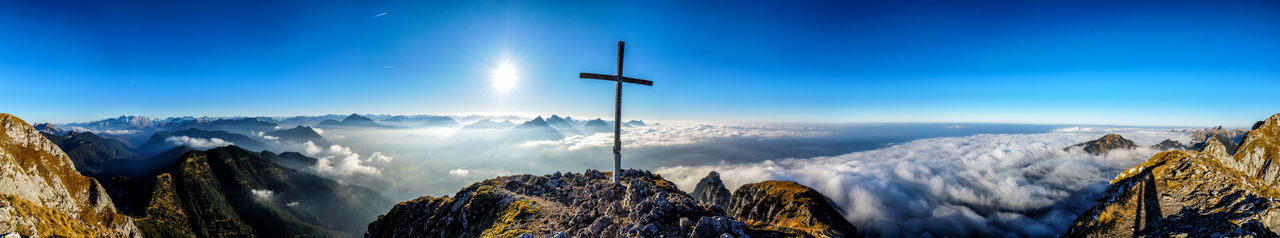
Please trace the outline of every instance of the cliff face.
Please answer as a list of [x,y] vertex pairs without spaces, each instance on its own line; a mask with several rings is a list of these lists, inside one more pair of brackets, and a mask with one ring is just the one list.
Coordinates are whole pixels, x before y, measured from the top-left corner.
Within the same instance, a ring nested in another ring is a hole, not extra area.
[[1108,134],[1098,139],[1074,145],[1070,147],[1064,148],[1064,150],[1069,150],[1076,147],[1083,147],[1083,150],[1091,154],[1098,155],[1103,154],[1109,151],[1119,149],[1132,149],[1137,147],[1133,141],[1124,138],[1117,134]]
[[624,170],[620,180],[627,186],[618,186],[611,183],[609,174],[590,170],[582,174],[567,173],[539,176],[527,175],[507,176],[486,180],[463,189],[452,197],[422,197],[401,203],[368,225],[367,237],[511,237],[526,234],[538,237],[561,236],[586,237],[716,237],[726,234],[736,237],[746,235],[748,231],[743,224],[725,215],[723,211],[698,204],[693,198],[677,189],[674,184],[650,172],[638,170]]
[[1078,217],[1068,232],[1068,237],[1089,236],[1105,237],[1203,235],[1275,237],[1280,228],[1280,194],[1276,189],[1277,171],[1275,161],[1280,150],[1280,113],[1264,121],[1258,128],[1248,133],[1238,153],[1232,156],[1218,140],[1209,140],[1201,151],[1178,150],[1158,153],[1150,159],[1121,173],[1109,186],[1097,205]]
[[101,236],[112,237],[139,237],[132,220],[125,216],[116,213],[116,209],[103,188],[96,180],[79,174],[68,156],[39,132],[24,121],[9,114],[0,113],[0,168],[0,233],[16,233],[22,236],[63,237]]
[[720,179],[719,174],[713,170],[705,177],[700,180],[691,194],[695,199],[697,201],[704,204],[717,205],[723,208],[728,206],[731,194]]
[[845,219],[836,206],[828,200],[825,196],[809,187],[788,181],[766,181],[761,183],[746,184],[734,191],[727,210],[730,216],[742,221],[753,229],[779,232],[794,236],[821,237],[850,237],[855,235],[857,229]]

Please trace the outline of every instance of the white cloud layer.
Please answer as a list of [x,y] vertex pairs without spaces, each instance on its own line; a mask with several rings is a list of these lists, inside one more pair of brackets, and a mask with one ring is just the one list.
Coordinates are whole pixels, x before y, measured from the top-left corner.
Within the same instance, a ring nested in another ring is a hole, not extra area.
[[[691,144],[719,138],[755,138],[760,139],[784,137],[801,137],[826,135],[830,133],[812,128],[776,126],[737,126],[700,124],[668,125],[663,125],[641,126],[623,128],[622,144],[626,147],[667,146],[674,145]],[[592,135],[582,136],[571,136],[558,140],[527,141],[522,146],[529,148],[548,148],[574,150],[595,147],[611,147],[614,139],[612,133],[597,133]]]
[[377,162],[390,162],[392,158],[380,152],[375,152],[367,158],[362,159],[360,155],[352,151],[351,148],[335,144],[325,148],[316,145],[311,141],[307,141],[302,146],[305,153],[318,159],[316,165],[311,169],[320,174],[332,176],[346,176],[360,174],[379,175],[381,171],[379,168],[370,165],[370,163]]
[[253,189],[252,188],[251,193],[255,199],[263,202],[267,202],[271,201],[274,195],[274,192],[270,190],[264,189]]
[[172,136],[165,139],[166,142],[171,143],[177,145],[185,145],[191,147],[195,149],[202,150],[217,147],[232,145],[233,143],[217,138],[211,138],[207,139],[201,138],[196,138],[185,136]]
[[[1074,128],[1039,134],[981,134],[972,136],[922,139],[880,149],[827,157],[706,166],[682,166],[661,168],[656,171],[677,184],[683,189],[691,191],[698,180],[714,169],[732,191],[743,184],[773,179],[795,181],[814,188],[828,196],[841,207],[850,221],[876,235],[888,237],[915,236],[1050,236],[1063,233],[1078,213],[1092,206],[1106,185],[1119,171],[1146,160],[1157,151],[1144,148],[1165,139],[1190,140],[1185,135],[1165,130],[1085,128]],[[1141,149],[1115,151],[1097,157],[1079,150],[1063,151],[1062,148],[1097,138],[1107,133],[1117,133],[1136,142]]]

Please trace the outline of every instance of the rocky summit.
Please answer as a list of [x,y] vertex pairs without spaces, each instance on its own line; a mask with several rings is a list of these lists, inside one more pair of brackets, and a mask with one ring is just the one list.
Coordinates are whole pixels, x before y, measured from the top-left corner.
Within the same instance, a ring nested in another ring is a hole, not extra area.
[[401,203],[368,225],[367,237],[510,237],[528,235],[544,237],[718,237],[725,234],[735,237],[744,237],[749,231],[744,224],[729,217],[721,210],[697,203],[692,197],[677,189],[673,183],[647,171],[625,170],[621,175],[622,186],[610,182],[610,174],[589,170],[582,174],[558,173],[543,176],[523,175],[498,177],[474,184],[461,190],[452,197],[422,197]]
[[17,117],[0,112],[0,191],[0,234],[17,235],[23,237],[140,237],[132,220],[118,213],[103,187],[94,179],[80,175],[68,156],[33,127]]
[[699,202],[712,205],[717,205],[723,207],[728,207],[731,194],[720,179],[719,174],[712,170],[708,175],[700,180],[693,191],[692,196]]
[[1236,155],[1229,154],[1226,147],[1216,140],[1209,140],[1201,151],[1177,150],[1158,153],[1150,159],[1119,174],[1107,188],[1098,204],[1084,213],[1074,221],[1066,237],[1134,237],[1138,236],[1155,237],[1187,236],[1206,237],[1275,237],[1280,228],[1280,193],[1277,189],[1277,169],[1276,160],[1280,158],[1280,114],[1272,116],[1247,133]]
[[781,236],[828,237],[851,237],[856,235],[857,228],[846,220],[837,206],[821,193],[809,187],[791,181],[765,181],[763,182],[743,185],[734,191],[727,210],[729,215],[745,223],[753,230],[770,231],[785,234]]
[[1134,142],[1124,138],[1120,135],[1116,134],[1108,134],[1098,139],[1078,144],[1065,148],[1064,151],[1077,147],[1083,147],[1083,150],[1091,154],[1098,155],[1103,154],[1109,151],[1117,149],[1133,149],[1137,147]]

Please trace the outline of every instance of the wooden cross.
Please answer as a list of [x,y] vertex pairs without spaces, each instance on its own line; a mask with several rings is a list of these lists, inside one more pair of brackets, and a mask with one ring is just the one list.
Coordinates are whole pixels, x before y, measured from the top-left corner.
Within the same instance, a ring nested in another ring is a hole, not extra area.
[[615,124],[614,137],[615,138],[613,150],[614,158],[614,163],[613,182],[619,185],[620,167],[620,153],[621,149],[620,130],[622,122],[621,115],[621,96],[623,83],[629,83],[650,86],[654,85],[652,81],[626,77],[623,76],[623,67],[624,41],[618,41],[617,68],[617,75],[608,75],[588,73],[580,73],[580,78],[587,79],[596,79],[616,82]]

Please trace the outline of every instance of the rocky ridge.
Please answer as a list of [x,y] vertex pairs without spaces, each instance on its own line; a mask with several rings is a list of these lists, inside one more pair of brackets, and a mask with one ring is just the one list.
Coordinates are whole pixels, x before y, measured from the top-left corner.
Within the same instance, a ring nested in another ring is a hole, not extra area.
[[1119,174],[1111,183],[1097,205],[1085,212],[1074,221],[1066,236],[1071,237],[1095,236],[1099,237],[1140,236],[1166,237],[1171,236],[1199,236],[1222,237],[1228,236],[1275,237],[1280,228],[1280,194],[1276,189],[1278,173],[1275,162],[1280,156],[1280,114],[1276,114],[1262,122],[1246,135],[1238,153],[1232,156],[1219,140],[1208,140],[1201,151],[1177,150],[1158,153],[1150,159]]
[[112,201],[97,180],[80,175],[76,170],[70,158],[38,131],[24,121],[10,114],[0,113],[0,164],[0,233],[13,233],[25,237],[38,236],[43,237],[140,237],[132,220],[125,216],[117,213]]
[[839,208],[825,196],[813,189],[797,183],[788,181],[766,181],[762,182],[743,185],[734,191],[727,209],[730,216],[736,218],[755,230],[770,231],[787,234],[787,236],[827,237],[851,237],[856,235],[857,228],[845,219]]
[[581,174],[570,173],[539,176],[529,175],[504,176],[486,180],[463,189],[452,197],[422,197],[401,203],[368,225],[367,237],[512,237],[526,234],[538,237],[661,237],[712,237],[726,234],[736,237],[747,235],[748,230],[744,224],[726,216],[723,211],[699,204],[672,183],[650,172],[638,170],[625,170],[620,177],[625,186],[611,184],[609,173],[589,170]]

